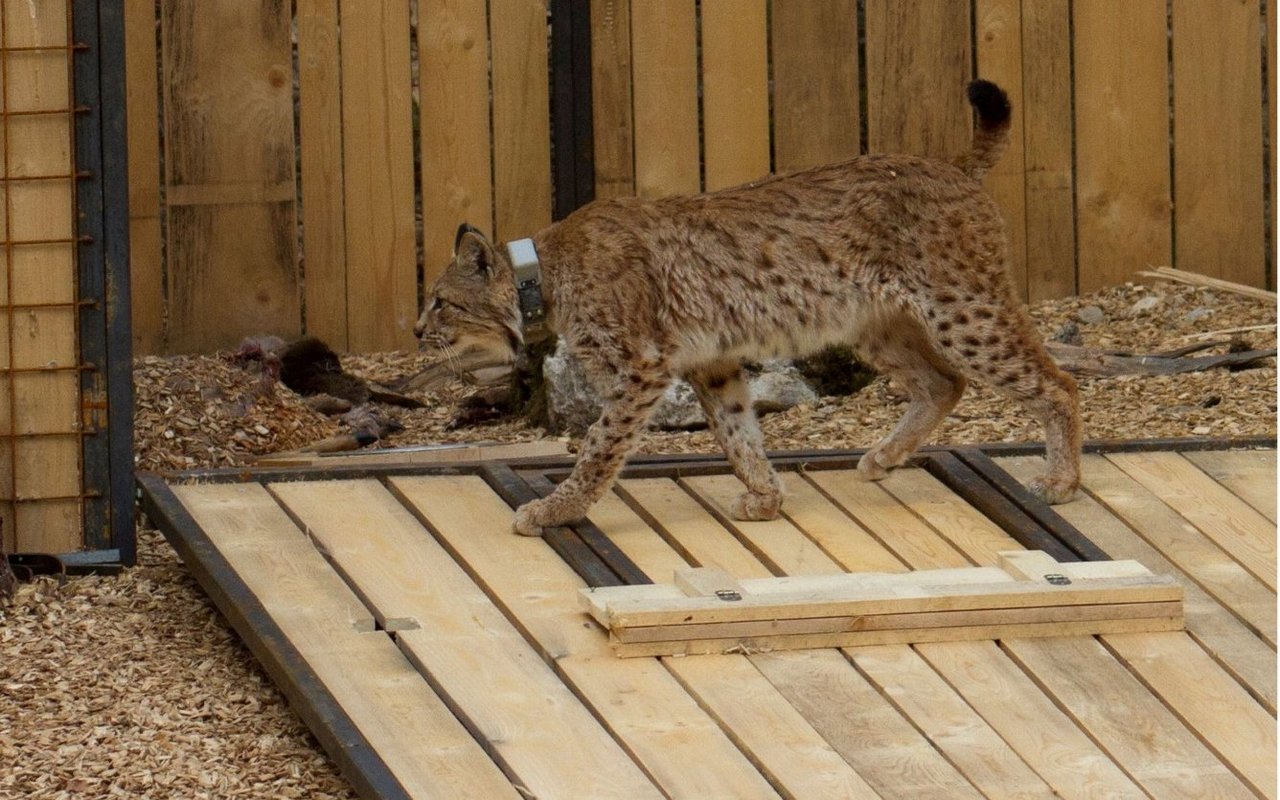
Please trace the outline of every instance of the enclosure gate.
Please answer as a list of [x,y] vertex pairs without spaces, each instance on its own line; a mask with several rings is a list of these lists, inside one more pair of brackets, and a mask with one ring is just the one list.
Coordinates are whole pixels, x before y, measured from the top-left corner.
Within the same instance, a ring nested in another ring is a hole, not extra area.
[[119,3],[90,0],[0,0],[0,267],[0,519],[0,552],[59,554],[72,564],[131,563],[135,557],[132,520],[131,385],[127,266],[127,185],[124,161],[123,20]]

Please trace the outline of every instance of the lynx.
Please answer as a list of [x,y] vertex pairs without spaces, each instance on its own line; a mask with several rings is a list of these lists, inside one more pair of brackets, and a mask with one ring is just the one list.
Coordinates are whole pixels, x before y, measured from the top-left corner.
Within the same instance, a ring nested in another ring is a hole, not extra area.
[[[523,249],[495,247],[470,225],[459,229],[453,260],[434,286],[414,333],[447,352],[479,347],[511,355],[522,346],[529,326],[543,321],[563,338],[596,384],[606,408],[585,436],[573,473],[547,497],[521,505],[513,519],[516,533],[531,535],[581,519],[613,483],[653,408],[675,376],[693,385],[711,429],[746,491],[732,504],[731,514],[742,521],[776,519],[783,499],[781,485],[767,458],[741,366],[745,359],[798,357],[841,342],[904,388],[910,401],[898,425],[859,460],[857,475],[875,481],[906,460],[959,401],[969,378],[982,381],[1023,404],[1045,427],[1048,469],[1029,489],[1047,503],[1071,500],[1079,485],[1080,426],[1075,383],[1050,360],[1006,277],[1002,217],[979,183],[1007,145],[1011,107],[1003,90],[988,81],[974,81],[967,92],[977,117],[971,149],[951,162],[899,155],[869,155],[696,196],[596,200],[523,242]],[[537,252],[532,269],[516,254]]]

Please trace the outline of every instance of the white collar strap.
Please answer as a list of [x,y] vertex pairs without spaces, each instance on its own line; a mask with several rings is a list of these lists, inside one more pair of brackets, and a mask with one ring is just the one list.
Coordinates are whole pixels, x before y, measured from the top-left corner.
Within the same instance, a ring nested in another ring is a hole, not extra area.
[[546,318],[546,309],[541,286],[542,277],[537,252],[532,239],[526,238],[506,243],[507,254],[512,265],[523,329],[523,334],[526,344],[537,342],[550,336]]

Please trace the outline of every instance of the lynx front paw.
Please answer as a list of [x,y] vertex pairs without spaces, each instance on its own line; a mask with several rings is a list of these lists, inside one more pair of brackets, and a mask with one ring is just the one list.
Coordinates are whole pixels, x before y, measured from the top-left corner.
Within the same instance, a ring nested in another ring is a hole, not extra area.
[[513,531],[518,534],[526,536],[541,536],[547,523],[545,516],[546,503],[542,500],[535,500],[520,506],[515,513],[513,525]]
[[1054,505],[1069,502],[1077,497],[1078,481],[1066,480],[1056,480],[1047,475],[1032,479],[1028,484],[1029,491],[1036,497],[1047,504]]
[[731,505],[730,512],[734,519],[742,521],[767,521],[776,519],[779,515],[782,498],[780,494],[763,494],[751,492],[745,492],[736,498]]
[[873,449],[861,457],[857,463],[855,475],[862,481],[879,481],[887,477],[888,469],[880,463],[878,450]]

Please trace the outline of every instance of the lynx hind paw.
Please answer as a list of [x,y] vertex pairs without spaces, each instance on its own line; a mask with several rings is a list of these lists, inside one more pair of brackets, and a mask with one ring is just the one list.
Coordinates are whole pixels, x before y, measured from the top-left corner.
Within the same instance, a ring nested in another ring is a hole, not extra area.
[[1074,481],[1056,480],[1047,475],[1032,479],[1028,484],[1027,488],[1036,498],[1049,505],[1055,505],[1070,502],[1076,498],[1078,490],[1078,482]]
[[513,524],[513,532],[520,535],[536,537],[544,535],[543,526],[539,520],[540,501],[532,501],[519,507],[515,514]]
[[872,450],[861,457],[857,462],[855,474],[860,481],[880,481],[887,477],[888,469],[879,463],[878,451]]
[[733,518],[740,521],[770,521],[778,518],[782,501],[781,494],[762,494],[751,492],[745,492],[736,498],[731,504],[730,513]]

